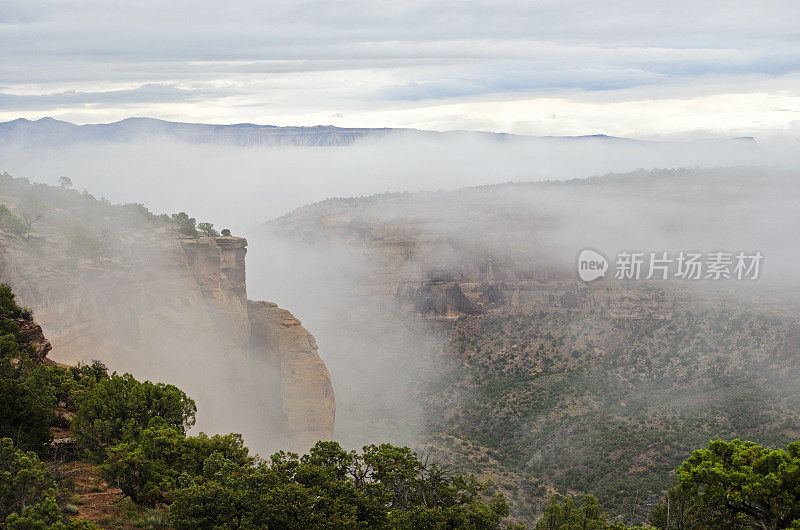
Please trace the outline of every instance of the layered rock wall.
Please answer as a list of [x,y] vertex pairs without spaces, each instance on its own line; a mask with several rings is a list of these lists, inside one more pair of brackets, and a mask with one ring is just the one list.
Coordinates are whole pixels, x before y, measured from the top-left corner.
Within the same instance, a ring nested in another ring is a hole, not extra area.
[[281,382],[282,411],[285,418],[288,437],[301,447],[309,447],[318,440],[331,438],[333,431],[335,411],[334,395],[329,372],[318,353],[315,339],[291,313],[270,302],[256,302],[247,300],[249,322],[251,326],[251,352],[255,358],[266,357],[280,366]]
[[[29,317],[26,318],[21,317],[13,319],[19,328],[19,341],[22,348],[34,346],[33,358],[39,363],[48,361],[47,356],[52,349],[51,343],[46,338],[40,325]],[[0,237],[0,279],[4,277],[6,269],[10,262],[2,237]]]
[[[112,370],[132,372],[136,377],[175,383],[196,399],[199,408],[198,429],[215,432],[242,432],[252,446],[261,453],[278,449],[305,451],[317,440],[332,438],[335,407],[330,375],[319,356],[314,339],[290,313],[272,304],[247,301],[245,273],[246,239],[234,237],[177,238],[165,232],[123,234],[121,255],[114,259],[74,260],[47,239],[19,238],[0,232],[0,281],[11,284],[21,304],[31,307],[52,344],[52,360],[70,364],[103,360]],[[44,358],[51,346],[41,335],[36,354]],[[34,341],[37,330],[24,328]]]
[[270,302],[254,301],[246,299],[245,260],[247,241],[243,238],[229,237],[205,237],[180,240],[188,265],[209,301],[209,305],[235,329],[238,338],[246,337],[246,348],[253,359],[262,360],[279,369],[282,422],[288,442],[293,447],[308,448],[319,440],[331,439],[333,433],[335,404],[330,374],[319,355],[316,340],[290,312]]

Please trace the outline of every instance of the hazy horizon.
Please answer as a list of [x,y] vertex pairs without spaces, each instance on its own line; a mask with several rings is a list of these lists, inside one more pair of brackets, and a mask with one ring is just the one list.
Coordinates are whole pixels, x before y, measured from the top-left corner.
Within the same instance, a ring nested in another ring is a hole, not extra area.
[[48,116],[80,123],[115,121],[134,114],[190,122],[231,123],[251,122],[284,125],[390,126],[437,130],[481,130],[557,136],[595,134],[652,139],[689,139],[736,136],[798,135],[800,56],[795,36],[799,5],[785,0],[770,0],[757,6],[740,0],[710,4],[686,2],[595,3],[583,0],[568,2],[368,2],[353,0],[333,5],[315,0],[297,3],[239,1],[221,6],[215,3],[172,1],[159,6],[158,16],[130,4],[97,7],[94,1],[33,3],[15,0],[4,5],[0,18],[0,120]]
[[574,139],[517,137],[496,138],[468,133],[436,136],[409,134],[374,138],[344,146],[245,146],[188,142],[165,135],[140,135],[129,141],[85,141],[51,145],[46,141],[0,143],[0,170],[38,182],[57,184],[59,176],[71,177],[74,188],[117,203],[141,202],[157,214],[185,211],[192,216],[241,233],[302,206],[334,197],[367,196],[387,192],[411,192],[445,190],[515,181],[562,180],[639,169],[752,165],[784,166],[791,163],[791,145],[762,142],[655,142],[617,141],[603,137]]

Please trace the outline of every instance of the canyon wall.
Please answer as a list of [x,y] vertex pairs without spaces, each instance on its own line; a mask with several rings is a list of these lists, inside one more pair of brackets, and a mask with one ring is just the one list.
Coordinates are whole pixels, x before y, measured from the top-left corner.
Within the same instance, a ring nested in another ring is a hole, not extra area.
[[[620,513],[645,513],[647,500],[669,488],[669,472],[708,439],[744,438],[779,446],[797,439],[800,420],[798,401],[798,296],[796,273],[782,283],[775,280],[790,237],[784,227],[796,225],[796,213],[767,222],[758,212],[778,212],[776,197],[799,189],[795,178],[790,188],[759,173],[713,172],[705,175],[688,170],[564,183],[516,184],[437,193],[395,194],[323,201],[263,225],[262,239],[296,254],[284,263],[325,263],[325,268],[297,267],[294,286],[270,286],[291,307],[337,307],[334,320],[323,314],[308,320],[324,343],[362,340],[358,362],[330,362],[336,381],[346,390],[338,393],[339,424],[371,435],[376,429],[376,416],[391,424],[419,426],[415,443],[438,460],[492,480],[505,495],[516,522],[532,524],[553,490],[596,492]],[[604,279],[586,283],[577,278],[577,257],[583,248],[593,248],[611,259],[619,250],[761,249],[769,260],[759,281],[615,280],[613,262]],[[355,395],[351,389],[370,379],[382,382]],[[427,349],[415,339],[429,335],[435,347]],[[391,387],[397,406],[383,398]]]
[[214,432],[233,431],[244,434],[249,444],[261,453],[278,449],[305,451],[318,440],[332,438],[335,406],[330,376],[312,335],[287,311],[267,302],[252,302],[246,298],[245,269],[246,239],[235,237],[177,237],[169,230],[160,228],[151,232],[144,230],[120,232],[119,253],[114,258],[80,259],[65,254],[62,245],[46,236],[19,237],[0,232],[0,280],[14,288],[20,303],[31,308],[52,344],[51,360],[71,364],[99,359],[118,372],[129,371],[138,377],[174,383],[186,390],[198,402],[198,429]]
[[248,352],[252,359],[268,363],[279,370],[280,376],[280,398],[282,409],[282,419],[289,446],[307,448],[319,440],[332,438],[335,412],[335,404],[330,375],[319,354],[315,339],[290,312],[270,302],[247,300],[246,295],[245,268],[246,239],[238,237],[202,237],[179,239],[187,263],[208,302],[215,323],[224,336],[224,330],[232,330],[236,346]]
[[281,241],[289,240],[308,247],[341,248],[360,257],[368,264],[354,291],[381,306],[389,313],[407,317],[421,316],[428,320],[450,320],[501,311],[530,313],[540,310],[607,310],[617,314],[626,314],[642,309],[642,298],[650,299],[645,305],[656,311],[672,311],[677,293],[655,295],[638,290],[620,289],[611,278],[590,285],[577,279],[574,259],[580,247],[564,249],[558,232],[564,229],[562,215],[524,202],[503,201],[493,205],[481,195],[463,198],[453,192],[442,200],[429,199],[423,196],[377,198],[363,204],[331,201],[306,207],[264,226],[264,233]]
[[[322,249],[358,257],[365,272],[354,283],[353,292],[377,302],[389,312],[443,321],[500,311],[531,313],[541,310],[600,311],[613,316],[635,317],[643,311],[663,315],[702,307],[713,309],[740,303],[742,296],[756,309],[787,314],[785,306],[794,302],[776,282],[758,287],[771,289],[769,296],[752,294],[753,282],[665,280],[621,281],[615,279],[614,258],[621,251],[650,253],[668,250],[673,259],[679,250],[725,248],[729,253],[771,244],[773,279],[779,271],[794,282],[791,252],[776,236],[783,226],[776,221],[749,224],[780,201],[784,189],[798,190],[797,180],[778,175],[764,175],[745,169],[725,172],[681,170],[610,176],[564,182],[517,183],[444,192],[392,193],[362,198],[332,199],[304,207],[261,226],[264,241],[287,241],[301,249]],[[612,264],[603,279],[585,283],[577,277],[577,255],[585,248],[598,249]],[[709,219],[706,208],[695,206],[704,197],[715,197],[723,189],[727,195],[714,204],[720,214]],[[752,199],[740,199],[758,189]]]

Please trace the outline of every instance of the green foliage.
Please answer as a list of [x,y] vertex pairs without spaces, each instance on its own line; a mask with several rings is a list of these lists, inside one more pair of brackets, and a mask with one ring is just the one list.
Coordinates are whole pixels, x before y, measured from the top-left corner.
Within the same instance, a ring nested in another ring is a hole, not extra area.
[[679,484],[669,489],[663,501],[654,507],[649,517],[650,524],[657,528],[685,530],[699,529],[706,519],[697,502],[698,490],[696,486]]
[[[19,325],[13,320],[0,317],[0,336],[6,335],[10,335],[15,338],[20,331]],[[15,339],[13,341],[17,348],[19,346]],[[5,352],[1,345],[0,347],[0,352]],[[8,347],[14,347],[9,344]]]
[[203,434],[196,437],[186,437],[174,427],[167,426],[164,421],[159,418],[151,421],[151,425],[142,431],[136,439],[108,448],[108,455],[101,467],[101,472],[108,481],[116,485],[136,502],[146,506],[154,506],[159,502],[165,502],[167,494],[176,489],[190,478],[199,475],[202,471],[204,462],[213,454],[220,455],[239,466],[246,466],[252,461],[239,435],[214,436],[210,438]]
[[12,440],[4,437],[0,442],[0,521],[6,522],[13,513],[18,517],[22,516],[24,510],[52,498],[55,493],[55,482],[45,466],[33,452],[25,452],[15,449]]
[[107,452],[108,456],[101,467],[101,472],[109,483],[115,484],[137,503],[148,506],[154,506],[158,502],[164,500],[164,493],[175,489],[181,471],[177,465],[181,455],[181,434],[174,429],[163,425],[155,425],[142,431],[135,440],[110,447]]
[[482,498],[486,485],[462,476],[448,477],[437,465],[424,463],[410,449],[387,444],[366,446],[361,454],[344,451],[336,442],[318,442],[307,455],[300,457],[296,454],[280,452],[273,455],[269,463],[261,462],[254,466],[242,465],[216,451],[205,461],[201,475],[171,495],[170,516],[174,528],[487,528],[499,528],[500,522],[509,513],[501,494],[486,502]]
[[[51,439],[49,427],[54,417],[54,410],[57,402],[55,389],[51,386],[43,384],[45,367],[32,368],[29,359],[21,358],[13,359],[4,355],[0,360],[0,437],[10,437],[15,444],[23,448],[39,452],[43,451]],[[0,337],[0,348],[5,349],[2,345],[10,336]]]
[[572,498],[565,498],[551,497],[542,516],[537,523],[535,529],[540,530],[621,530],[631,528],[619,523],[609,521],[609,515],[603,512],[596,498],[590,495],[585,495],[577,505]]
[[[75,439],[101,461],[101,474],[141,506],[169,505],[169,518],[174,528],[498,528],[510,511],[504,497],[471,476],[448,473],[407,448],[385,444],[365,446],[361,453],[344,451],[336,442],[318,442],[307,455],[278,452],[267,462],[250,457],[240,435],[186,437],[186,429],[194,424],[196,404],[175,386],[138,381],[129,375],[109,374],[100,362],[68,368],[37,364],[18,340],[19,327],[12,319],[26,316],[8,286],[0,284],[0,437],[7,437],[0,442],[0,521],[7,528],[92,528],[92,524],[75,520],[67,525],[56,499],[55,481],[35,453],[20,450],[29,448],[45,455],[56,405],[60,402],[76,414],[70,426]],[[776,451],[736,439],[731,442],[711,441],[707,449],[698,450],[678,468],[678,482],[649,516],[654,527],[672,529],[729,528],[800,529],[800,441]],[[517,373],[509,381],[487,378],[480,389],[482,400],[501,399],[509,390],[526,389],[542,397],[531,409],[543,414],[569,385],[613,390],[598,372],[586,369],[576,377],[547,373],[533,377]],[[551,498],[536,529],[628,529],[602,511],[595,497],[585,496],[579,503],[567,498]],[[612,436],[601,415],[595,413],[594,422],[604,433],[592,456],[599,465],[634,434],[631,430]],[[737,385],[740,394],[753,389],[729,372],[706,374],[712,384]],[[165,525],[163,512],[152,512],[140,521],[141,526],[156,527]],[[543,337],[551,344],[561,343],[561,337]],[[630,396],[628,407],[641,406]],[[577,482],[585,477],[567,476]]]
[[[785,447],[800,430],[800,399],[794,389],[800,373],[792,319],[771,319],[761,316],[702,309],[670,316],[643,316],[640,320],[593,312],[568,313],[543,310],[536,313],[490,313],[478,319],[464,318],[451,324],[450,364],[436,364],[437,375],[418,387],[434,435],[451,435],[468,441],[482,452],[448,455],[461,470],[474,470],[474,457],[484,452],[494,460],[489,466],[513,472],[516,485],[538,478],[562,492],[590,493],[603,500],[604,507],[631,522],[646,520],[650,508],[647,499],[661,494],[673,484],[669,476],[694,449],[705,446],[709,439],[748,438],[767,447]],[[525,491],[518,497],[509,498],[513,514],[530,519],[523,512],[539,501],[540,495]],[[584,352],[577,360],[574,351]]]
[[64,524],[64,516],[56,501],[56,483],[44,463],[32,452],[25,452],[15,449],[11,439],[0,439],[0,525],[7,529],[24,530],[50,529],[54,530],[67,529],[97,530],[96,526],[85,521],[73,521],[68,524]]
[[800,442],[790,443],[786,449],[766,449],[752,442],[737,440],[729,442],[718,440],[710,442],[708,448],[694,451],[691,457],[682,464],[678,471],[678,481],[690,492],[695,492],[695,506],[689,510],[702,518],[699,522],[706,527],[783,529],[792,525],[794,520],[800,519]]
[[88,387],[102,380],[105,380],[109,378],[107,367],[102,362],[94,359],[89,365],[80,363],[75,366],[70,366],[68,370],[73,379],[82,383],[81,387]]
[[213,224],[208,222],[198,223],[197,229],[205,236],[215,237],[221,234],[213,228]]
[[169,527],[169,520],[168,515],[164,510],[156,509],[148,509],[141,514],[131,519],[132,525],[138,528],[144,528],[151,529]]
[[80,519],[71,520],[67,526],[67,530],[100,530],[100,528],[94,523],[86,520]]
[[195,218],[191,218],[184,212],[180,212],[171,216],[171,221],[177,228],[179,233],[194,237],[198,237],[198,232],[196,226],[196,222]]
[[34,362],[31,357],[31,348],[22,346],[18,339],[19,325],[8,317],[22,318],[30,313],[17,305],[14,300],[14,295],[6,284],[0,284],[0,437],[10,438],[20,448],[42,452],[51,439],[48,427],[52,421],[57,400],[57,383],[51,379],[51,373],[60,369],[42,366]]
[[169,427],[184,435],[187,428],[194,425],[196,409],[195,402],[177,387],[160,383],[139,382],[129,374],[119,375],[114,373],[110,377],[103,379],[79,392],[75,397],[76,414],[72,424],[73,434],[80,444],[100,457],[105,449],[112,445],[137,439],[142,431],[150,425],[152,420],[159,418]]
[[47,366],[34,362],[27,352],[21,351],[13,335],[0,336],[0,437],[7,437],[12,439],[17,447],[42,453],[46,451],[51,440],[49,427],[54,423],[57,402],[63,402],[68,406],[74,405],[74,396],[82,390],[95,383],[105,369],[99,362],[92,365],[66,368],[59,366]]
[[9,233],[17,235],[25,235],[29,230],[24,220],[17,216],[4,205],[0,205],[0,229]]
[[30,309],[18,306],[15,301],[15,295],[9,286],[4,283],[0,283],[0,320],[12,318],[30,318],[31,314]]
[[226,237],[231,236],[231,232],[230,229],[224,228],[226,229],[222,229],[220,233],[221,235]]

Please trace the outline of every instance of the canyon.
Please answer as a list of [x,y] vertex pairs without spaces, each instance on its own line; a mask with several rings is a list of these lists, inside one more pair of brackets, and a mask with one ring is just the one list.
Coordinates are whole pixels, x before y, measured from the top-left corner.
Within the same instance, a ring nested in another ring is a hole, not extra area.
[[[72,364],[101,360],[111,369],[144,378],[177,384],[199,402],[198,429],[214,432],[240,431],[257,450],[265,451],[279,448],[304,451],[319,440],[332,439],[335,414],[335,401],[330,375],[320,355],[314,338],[291,313],[273,303],[247,299],[245,264],[247,240],[240,237],[192,237],[178,234],[168,225],[113,207],[66,190],[48,189],[60,202],[38,222],[34,233],[23,236],[0,232],[0,280],[14,288],[20,303],[30,307],[53,347],[48,357],[56,362]],[[110,242],[101,256],[81,256],[75,246],[84,240],[75,228],[89,222],[102,224]],[[13,185],[0,189],[4,204],[18,205]],[[30,193],[27,184],[18,182],[16,187]]]
[[[319,338],[327,343],[353,344],[352,335],[361,336],[361,344],[344,350],[370,352],[356,362],[330,361],[333,378],[349,389],[376,373],[378,364],[392,367],[392,380],[378,390],[338,393],[339,420],[350,432],[375,432],[377,422],[411,425],[417,436],[412,443],[459,470],[492,480],[510,501],[516,521],[530,523],[551,494],[595,493],[613,510],[639,522],[667,483],[669,474],[696,446],[716,438],[744,437],[778,445],[794,440],[800,431],[797,384],[800,349],[798,282],[790,275],[794,249],[778,236],[799,220],[783,197],[786,189],[797,189],[797,181],[756,169],[682,170],[645,171],[565,182],[520,183],[427,193],[390,193],[369,197],[332,199],[304,207],[261,226],[261,233],[249,238],[282,250],[285,263],[325,262],[334,273],[299,267],[294,285],[269,285],[286,305],[303,306]],[[722,247],[733,250],[759,248],[770,257],[769,268],[757,281],[616,280],[613,265],[605,278],[586,283],[577,277],[577,256],[582,248],[595,248],[611,259],[621,250],[655,251]],[[394,407],[383,398],[384,388],[403,389],[414,397]],[[305,308],[329,306],[331,296],[339,309],[335,317]],[[329,285],[334,277],[342,284],[331,294]],[[286,278],[278,266],[268,276]],[[705,215],[712,203],[716,216]]]
[[[0,280],[11,283],[23,304],[30,305],[52,344],[51,359],[71,363],[102,359],[113,369],[179,385],[198,401],[200,430],[241,432],[257,452],[287,448],[302,450],[318,439],[335,439],[348,449],[379,441],[411,446],[461,471],[492,480],[509,500],[514,521],[530,523],[551,494],[597,493],[609,508],[639,522],[671,480],[669,473],[695,448],[714,438],[743,437],[774,446],[786,444],[800,434],[798,281],[791,273],[799,242],[784,229],[800,222],[788,198],[799,183],[783,175],[744,167],[736,170],[662,170],[563,182],[519,183],[426,193],[391,193],[368,197],[331,199],[297,209],[241,237],[188,235],[168,216],[155,216],[139,205],[112,206],[83,193],[3,177],[2,203],[21,216],[33,191],[49,205],[45,215],[26,235],[0,234]],[[613,275],[588,283],[576,278],[576,257],[582,248],[592,248],[610,258],[621,249],[648,251],[691,249],[762,250],[769,264],[759,281],[618,280]],[[273,300],[303,317],[303,323],[275,303],[249,300],[248,293]]]

